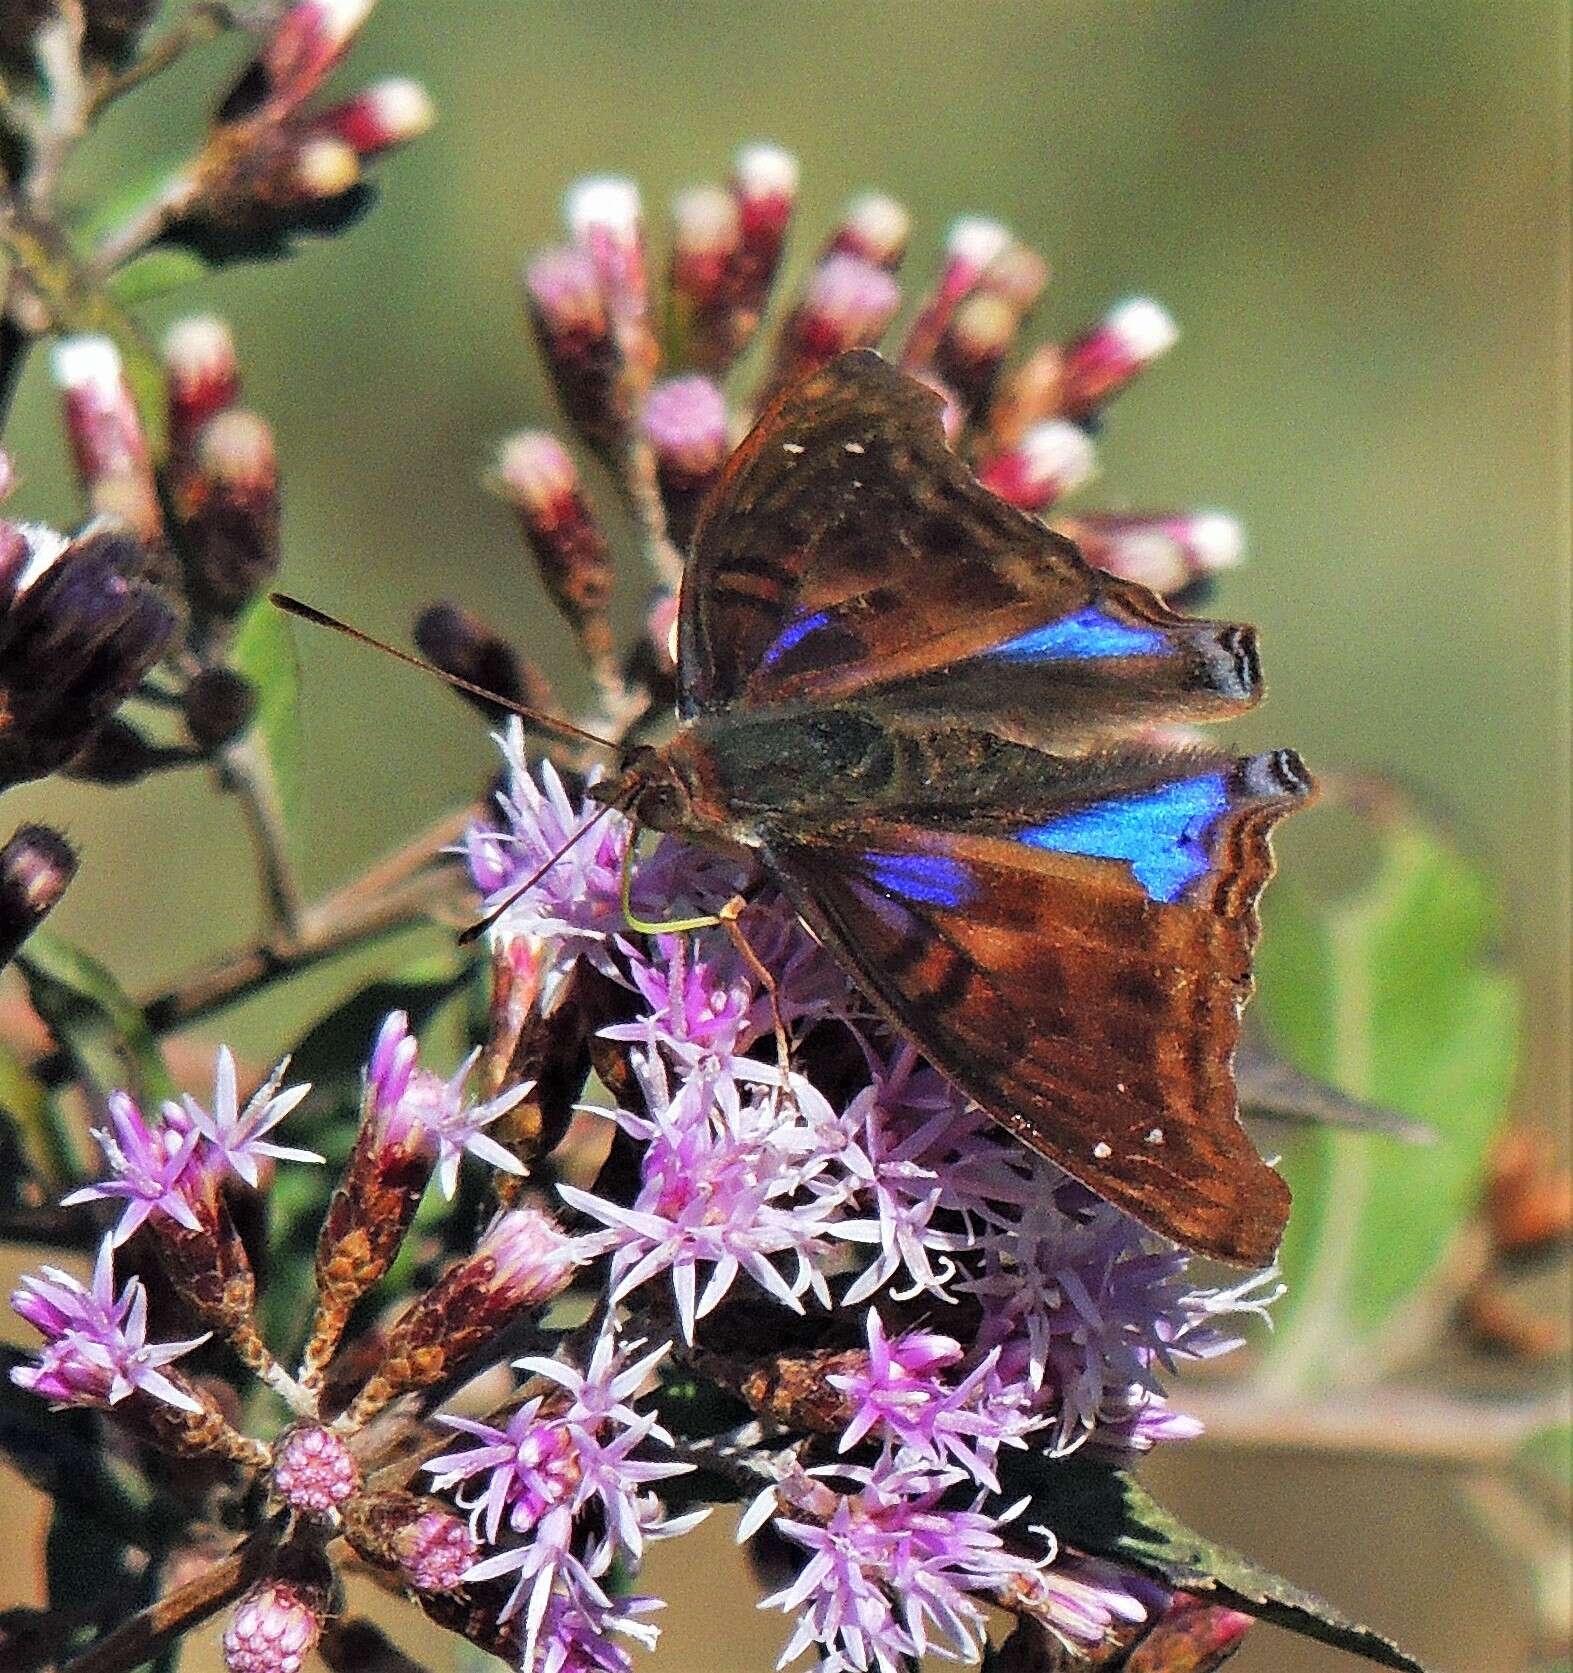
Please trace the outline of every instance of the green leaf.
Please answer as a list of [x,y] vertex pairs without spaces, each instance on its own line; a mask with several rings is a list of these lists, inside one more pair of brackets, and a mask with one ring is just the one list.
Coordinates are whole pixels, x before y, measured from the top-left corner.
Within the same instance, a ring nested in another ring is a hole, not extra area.
[[1478,1201],[1487,1151],[1512,1087],[1518,1045],[1519,1001],[1514,982],[1489,959],[1495,908],[1482,874],[1413,811],[1388,812],[1371,830],[1380,849],[1375,873],[1360,890],[1329,905],[1316,904],[1288,877],[1272,893],[1258,964],[1265,1022],[1277,1045],[1299,1068],[1361,1101],[1426,1125],[1436,1142],[1398,1149],[1390,1139],[1318,1128],[1289,1136],[1281,1166],[1296,1201],[1280,1257],[1288,1294],[1276,1310],[1277,1333],[1264,1349],[1263,1386],[1280,1394],[1368,1376],[1394,1352],[1400,1322],[1435,1278]]
[[257,709],[246,743],[259,739],[268,775],[279,800],[286,826],[292,828],[298,807],[303,754],[303,745],[299,715],[299,662],[287,617],[263,597],[253,603],[239,622],[230,653],[230,665],[250,680],[257,691]]
[[1573,1513],[1573,1420],[1560,1420],[1548,1424],[1531,1435],[1517,1448],[1512,1460],[1513,1469],[1532,1491],[1545,1498],[1557,1514],[1564,1518]]
[[106,281],[106,291],[119,305],[126,307],[137,306],[179,290],[204,277],[209,271],[208,264],[194,252],[184,248],[162,245],[154,247],[119,270]]
[[1155,1502],[1129,1473],[1085,1457],[1050,1459],[1036,1454],[1012,1460],[1005,1494],[1030,1490],[1033,1502],[1021,1520],[1024,1526],[1041,1521],[1076,1549],[1129,1565],[1173,1588],[1185,1590],[1388,1668],[1424,1673],[1422,1665],[1384,1636],[1342,1615],[1322,1599],[1295,1586],[1239,1554],[1192,1531]]
[[72,1058],[79,1073],[106,1087],[129,1081],[138,1098],[151,1107],[174,1095],[175,1088],[158,1045],[139,1007],[132,1001],[104,965],[46,930],[34,933],[14,962],[22,974],[34,1009],[60,1045]]
[[[25,1160],[25,1178],[34,1181],[50,1198],[60,1194],[77,1181],[76,1158],[67,1132],[45,1087],[6,1045],[0,1042],[0,1119],[10,1124]],[[25,1180],[20,1178],[5,1182],[5,1199],[9,1205],[16,1201],[15,1191]]]

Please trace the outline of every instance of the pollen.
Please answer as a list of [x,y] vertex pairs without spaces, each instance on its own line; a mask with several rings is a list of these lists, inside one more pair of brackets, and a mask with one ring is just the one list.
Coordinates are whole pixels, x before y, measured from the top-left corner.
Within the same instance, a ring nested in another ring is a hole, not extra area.
[[1107,1160],[1112,1154],[1112,1148],[1108,1143],[1100,1141],[1093,1148],[1092,1154],[1096,1160]]
[[849,454],[858,455],[864,454],[866,450],[863,444],[850,441],[844,444],[844,451]]
[[1164,1133],[1162,1127],[1155,1127],[1147,1133],[1145,1143],[1155,1146],[1160,1145],[1164,1142]]

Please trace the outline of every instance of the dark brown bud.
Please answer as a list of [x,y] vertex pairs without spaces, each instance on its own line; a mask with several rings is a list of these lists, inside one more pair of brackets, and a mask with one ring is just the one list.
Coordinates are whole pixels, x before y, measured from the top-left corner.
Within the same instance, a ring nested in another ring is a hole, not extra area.
[[[520,658],[512,645],[476,613],[449,602],[438,602],[426,608],[416,620],[413,637],[421,653],[442,670],[496,694],[499,698],[550,713],[556,704],[548,680],[537,668]],[[491,721],[498,722],[508,711],[470,693],[458,693]]]
[[211,419],[199,432],[187,467],[179,471],[172,488],[179,544],[192,605],[199,617],[230,619],[239,613],[276,573],[280,560],[280,504],[277,462],[272,430],[262,418],[243,410],[228,410]]
[[79,781],[110,786],[131,784],[139,781],[150,773],[173,766],[189,764],[192,757],[188,749],[155,743],[121,716],[111,716],[99,729],[85,748],[63,770],[66,776]]
[[584,249],[570,246],[546,251],[529,261],[523,277],[529,313],[538,346],[565,416],[587,444],[603,457],[614,457],[629,434],[632,414],[615,327],[592,255]]
[[0,851],[0,966],[4,965],[58,903],[76,872],[78,860],[68,841],[44,825],[30,824],[19,827]]
[[257,689],[246,676],[226,668],[211,668],[199,672],[188,684],[182,700],[186,724],[196,746],[205,753],[213,752],[243,733],[256,715]]
[[71,542],[46,530],[0,524],[0,788],[63,768],[90,743],[95,733],[165,652],[179,627],[176,609],[149,576],[148,554],[125,528],[95,523]]

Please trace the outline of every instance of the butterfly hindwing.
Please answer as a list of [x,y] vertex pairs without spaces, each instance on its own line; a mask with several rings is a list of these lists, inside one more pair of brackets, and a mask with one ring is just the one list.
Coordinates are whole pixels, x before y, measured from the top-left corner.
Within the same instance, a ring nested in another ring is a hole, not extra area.
[[1071,543],[985,490],[944,442],[937,396],[865,350],[844,356],[777,399],[735,454],[697,529],[680,612],[683,709],[688,716],[734,706],[855,700],[891,713],[986,717],[1018,734],[1070,733],[1166,717],[1210,718],[1247,708],[1259,695],[1260,675],[1250,628],[1183,618],[1142,587],[1097,572],[1083,562]]
[[1068,784],[1038,807],[984,806],[968,820],[926,824],[921,810],[863,815],[823,832],[780,836],[765,849],[768,866],[811,927],[846,962],[870,997],[951,1079],[1021,1140],[1145,1223],[1199,1251],[1253,1265],[1271,1260],[1287,1214],[1289,1192],[1240,1127],[1232,1070],[1241,1007],[1249,993],[1256,899],[1271,870],[1266,830],[1308,793],[1308,782],[1291,754],[1247,758],[1185,757],[1109,794],[1106,783],[1078,797]]

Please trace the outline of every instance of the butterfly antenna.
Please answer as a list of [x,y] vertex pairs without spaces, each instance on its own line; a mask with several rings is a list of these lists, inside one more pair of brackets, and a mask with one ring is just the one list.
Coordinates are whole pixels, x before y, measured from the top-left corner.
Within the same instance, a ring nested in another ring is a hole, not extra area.
[[422,658],[375,637],[305,602],[287,594],[272,592],[269,600],[276,608],[313,624],[328,628],[390,656],[407,665],[438,678],[452,687],[480,698],[518,716],[536,728],[615,751],[620,745],[574,724],[522,704],[450,672]]
[[614,811],[624,811],[623,802],[612,802],[603,806],[579,827],[526,879],[513,888],[503,900],[458,935],[458,942],[462,947],[472,944],[496,924],[511,907],[543,878],[599,821]]

